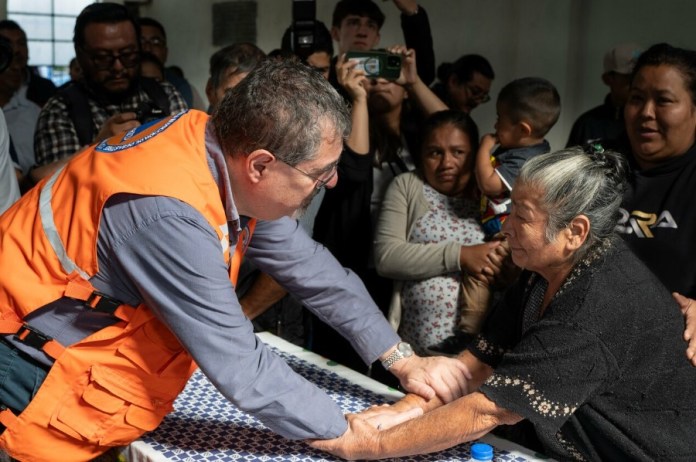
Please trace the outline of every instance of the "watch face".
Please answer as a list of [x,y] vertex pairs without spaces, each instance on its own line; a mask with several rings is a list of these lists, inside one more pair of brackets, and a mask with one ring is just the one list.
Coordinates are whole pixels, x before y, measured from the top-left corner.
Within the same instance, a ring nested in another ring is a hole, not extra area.
[[405,342],[400,342],[397,347],[404,357],[408,357],[413,355],[413,350],[410,344]]

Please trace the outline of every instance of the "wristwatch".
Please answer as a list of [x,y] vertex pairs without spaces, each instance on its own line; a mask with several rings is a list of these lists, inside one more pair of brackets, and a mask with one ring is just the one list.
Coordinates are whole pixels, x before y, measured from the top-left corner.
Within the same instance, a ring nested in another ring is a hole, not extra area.
[[397,345],[395,350],[391,353],[383,360],[381,362],[385,370],[389,370],[395,363],[402,359],[412,356],[414,352],[410,344],[405,342],[399,342]]

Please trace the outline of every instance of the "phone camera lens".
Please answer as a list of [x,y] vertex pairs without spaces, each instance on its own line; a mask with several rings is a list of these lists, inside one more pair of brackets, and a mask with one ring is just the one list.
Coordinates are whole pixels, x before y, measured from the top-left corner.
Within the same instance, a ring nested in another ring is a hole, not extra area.
[[387,63],[389,67],[400,67],[401,65],[401,61],[400,57],[396,56],[389,56],[387,60]]

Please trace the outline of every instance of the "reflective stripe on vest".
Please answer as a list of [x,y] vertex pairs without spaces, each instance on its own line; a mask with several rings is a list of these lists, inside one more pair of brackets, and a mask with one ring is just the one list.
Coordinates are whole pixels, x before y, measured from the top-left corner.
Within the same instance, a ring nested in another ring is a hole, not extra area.
[[40,194],[39,211],[41,218],[44,232],[49,242],[60,262],[66,274],[70,274],[76,271],[84,280],[89,280],[88,274],[78,267],[68,256],[55,224],[52,206],[51,207],[52,193],[52,188],[61,172],[65,167],[64,165],[54,173],[43,187]]

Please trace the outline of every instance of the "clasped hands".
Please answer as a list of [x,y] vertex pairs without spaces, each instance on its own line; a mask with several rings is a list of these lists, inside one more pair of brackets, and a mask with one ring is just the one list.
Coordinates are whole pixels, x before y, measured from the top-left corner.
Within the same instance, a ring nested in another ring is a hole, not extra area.
[[451,402],[468,393],[468,383],[472,376],[466,365],[460,359],[441,357],[422,357],[415,355],[403,359],[394,364],[390,370],[399,379],[402,386],[411,393],[393,405],[383,405],[373,406],[357,414],[347,414],[348,429],[340,437],[328,440],[314,440],[309,442],[311,447],[328,452],[348,460],[373,458],[379,455],[379,433],[424,414],[422,406],[431,404],[435,406]]
[[350,414],[346,415],[348,426],[347,430],[338,438],[323,440],[312,440],[307,442],[312,448],[327,452],[347,460],[370,460],[382,457],[380,446],[380,440],[382,432],[424,414],[422,408],[417,405],[411,405],[406,402],[412,395],[408,396],[392,405],[385,404],[372,406],[356,414]]

